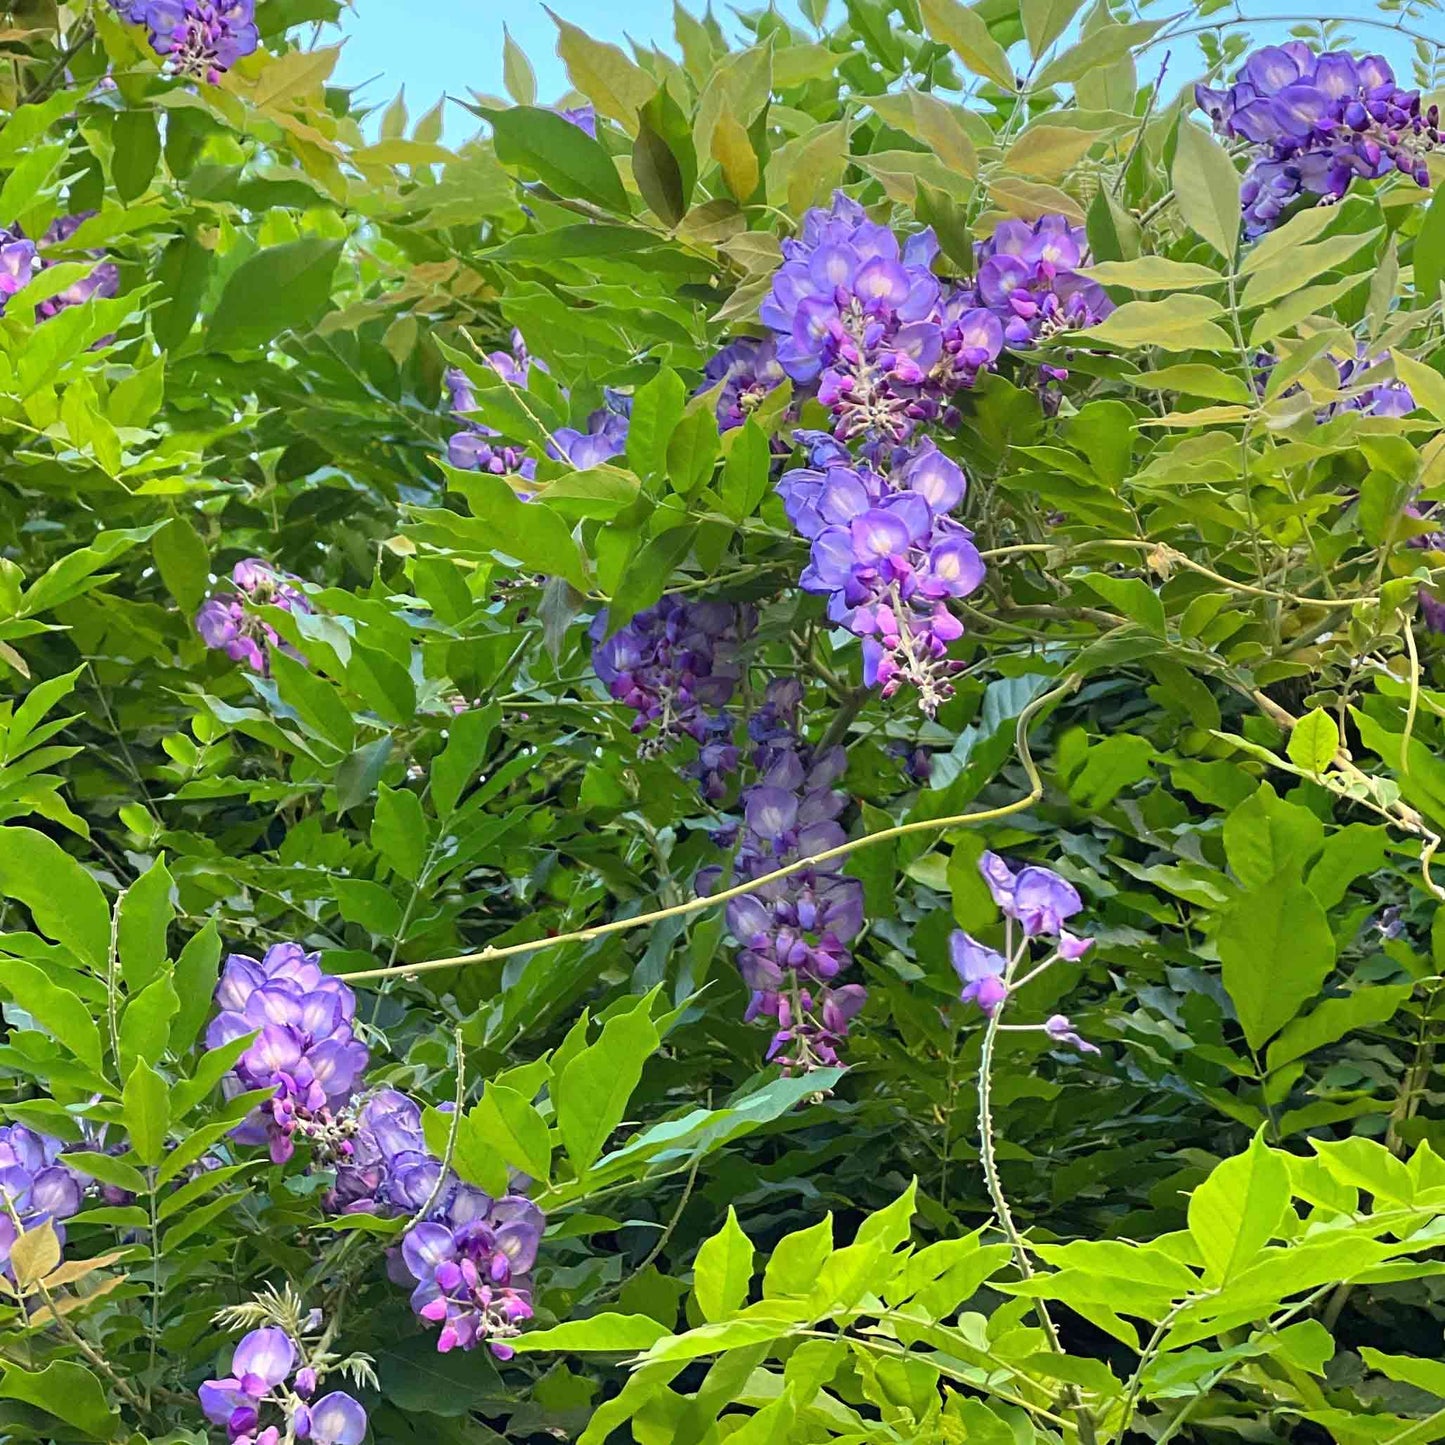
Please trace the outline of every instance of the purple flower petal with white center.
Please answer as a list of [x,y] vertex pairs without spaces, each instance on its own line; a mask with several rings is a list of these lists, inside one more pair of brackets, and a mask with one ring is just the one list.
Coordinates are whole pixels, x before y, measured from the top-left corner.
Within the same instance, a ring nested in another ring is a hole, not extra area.
[[352,1397],[340,1391],[332,1391],[309,1407],[310,1425],[310,1438],[314,1445],[361,1445],[367,1430],[367,1416],[363,1407]]

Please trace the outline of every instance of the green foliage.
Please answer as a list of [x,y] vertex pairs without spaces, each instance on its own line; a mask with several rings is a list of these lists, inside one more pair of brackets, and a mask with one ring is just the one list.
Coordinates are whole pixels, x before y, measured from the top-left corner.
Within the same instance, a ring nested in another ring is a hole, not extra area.
[[[334,1350],[375,1360],[355,1378],[375,1442],[804,1445],[827,1442],[1422,1441],[1441,1435],[1445,1115],[1436,1074],[1445,935],[1432,859],[1445,827],[1445,653],[1423,610],[1445,585],[1433,508],[1445,499],[1445,201],[1402,176],[1355,182],[1338,205],[1296,206],[1260,239],[1241,235],[1242,156],[1212,137],[1185,81],[1221,83],[1268,33],[1211,2],[1163,19],[1071,0],[806,0],[807,29],[776,11],[675,16],[674,46],[604,45],[559,18],[558,50],[596,137],[541,104],[528,57],[506,36],[503,100],[476,95],[477,137],[444,146],[442,121],[333,86],[335,0],[260,0],[263,46],[213,84],[167,76],[136,27],[96,4],[17,7],[0,84],[0,226],[42,239],[56,218],[85,215],[0,314],[0,906],[0,1115],[60,1140],[88,1190],[74,1217],[17,1228],[0,1288],[0,1435],[7,1441],[203,1442],[197,1383],[226,1374],[231,1340],[216,1314],[289,1287],[324,1310]],[[1058,214],[1083,227],[1114,309],[1102,325],[1008,352],[930,431],[970,477],[960,515],[989,563],[967,605],[955,692],[930,719],[864,685],[858,647],[797,584],[809,553],[773,488],[827,415],[803,383],[746,399],[744,424],[721,432],[703,367],[726,342],[752,334],[786,242],[838,186],[901,236],[935,228],[941,276],[965,276],[1000,222]],[[591,642],[671,594],[749,609],[734,711],[755,713],[770,679],[796,678],[805,740],[848,746],[842,824],[853,850],[869,922],[852,947],[870,998],[839,1066],[788,1077],[767,1058],[721,911],[695,893],[738,803],[699,796],[691,740],[664,754],[595,676]],[[234,1131],[270,1095],[235,1082],[250,1036],[206,1046],[223,956],[296,940],[356,986],[368,1086],[420,1100],[427,1146],[470,1185],[528,1191],[549,1218],[515,1360],[436,1349],[385,1268],[409,1217],[335,1211],[333,1160],[307,1141],[282,1165]],[[977,865],[984,848],[1058,869],[1084,898],[1091,950],[1020,984],[1006,1019],[1067,1014],[1099,1057],[1005,1028],[990,1049],[991,1165],[978,1130],[983,1029],[947,962],[955,925],[998,947],[1007,933]],[[296,578],[307,608],[252,598],[246,625],[274,631],[264,674],[203,645],[194,614],[252,556]],[[1418,34],[1415,82],[1430,96],[1445,76],[1428,6],[1299,25],[1310,44],[1359,50]],[[458,368],[476,396],[468,420],[536,464],[533,478],[453,466],[446,371]],[[579,468],[557,446],[615,392],[631,399],[626,448]],[[516,328],[539,360],[521,383],[487,361]],[[61,305],[102,260],[117,267],[117,294]],[[1392,376],[1412,392],[1405,416],[1360,404]]]

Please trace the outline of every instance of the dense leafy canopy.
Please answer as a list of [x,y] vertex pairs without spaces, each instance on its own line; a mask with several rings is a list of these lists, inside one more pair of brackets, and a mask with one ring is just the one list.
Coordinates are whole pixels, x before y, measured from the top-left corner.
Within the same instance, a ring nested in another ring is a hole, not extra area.
[[[1282,46],[1211,0],[1172,16],[1095,0],[804,0],[811,33],[767,10],[724,28],[678,9],[675,49],[621,49],[557,22],[574,95],[542,108],[527,57],[506,42],[507,98],[469,96],[478,138],[444,146],[442,113],[368,112],[332,79],[338,0],[36,0],[9,11],[0,84],[0,1007],[0,1439],[179,1442],[915,1442],[1217,1438],[1419,1442],[1444,1435],[1445,1123],[1434,1067],[1445,998],[1445,889],[1431,871],[1445,825],[1445,168],[1432,96],[1445,75],[1438,11],[1416,0],[1353,27],[1303,20]],[[1372,53],[1386,30],[1414,75]]]

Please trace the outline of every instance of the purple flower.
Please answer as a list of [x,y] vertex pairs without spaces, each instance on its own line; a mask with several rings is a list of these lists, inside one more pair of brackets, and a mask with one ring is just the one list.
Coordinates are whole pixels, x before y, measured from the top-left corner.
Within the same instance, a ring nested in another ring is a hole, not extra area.
[[589,414],[586,432],[569,427],[556,429],[553,433],[553,444],[548,445],[548,455],[558,460],[564,460],[577,470],[587,470],[598,466],[625,451],[631,412],[631,397],[611,390],[606,393],[604,406]]
[[829,619],[863,638],[864,681],[891,696],[906,683],[918,687],[921,707],[931,716],[953,690],[949,677],[957,668],[948,656],[948,645],[962,635],[962,625],[947,607],[948,600],[969,595],[983,583],[985,569],[970,532],[948,514],[966,495],[966,479],[957,465],[928,439],[896,459],[890,476],[863,465],[796,469],[784,474],[776,485],[790,519],[812,543],[810,561],[799,582],[803,589],[827,595]]
[[256,1034],[225,1083],[230,1093],[272,1088],[274,1094],[239,1125],[234,1135],[244,1143],[268,1144],[275,1163],[291,1158],[297,1133],[311,1141],[323,1158],[347,1159],[352,1151],[349,1130],[337,1121],[337,1111],[348,1102],[368,1062],[367,1050],[354,1036],[355,994],[345,983],[319,969],[319,955],[306,953],[296,944],[279,944],[258,961],[245,955],[229,955],[215,993],[221,1010],[207,1028],[206,1043],[210,1049],[251,1034]]
[[225,1426],[230,1440],[238,1443],[250,1438],[258,1425],[261,1406],[290,1377],[298,1358],[298,1349],[291,1337],[279,1327],[267,1326],[252,1331],[243,1337],[234,1351],[230,1376],[206,1381],[199,1387],[198,1398],[204,1414],[212,1423]]
[[85,1185],[81,1177],[63,1162],[64,1143],[58,1139],[18,1123],[0,1126],[0,1271],[9,1274],[9,1252],[21,1230],[29,1230],[49,1221],[62,1245],[66,1242],[63,1221],[81,1211]]
[[1048,1019],[1043,1027],[1050,1038],[1057,1042],[1071,1045],[1082,1052],[1097,1054],[1102,1053],[1099,1048],[1083,1039],[1074,1029],[1069,1019],[1061,1014],[1055,1014]]
[[247,601],[255,606],[272,605],[293,613],[312,613],[314,608],[293,577],[254,557],[237,563],[231,574],[236,593],[214,595],[201,606],[194,622],[206,647],[225,651],[233,660],[243,662],[253,671],[268,677],[270,649],[277,648],[300,660],[301,654],[281,639],[274,628],[248,610]]
[[[44,254],[15,227],[0,227],[0,316],[8,300],[41,272],[58,263]],[[36,322],[52,318],[64,310],[96,297],[113,297],[119,289],[119,269],[110,261],[102,261],[92,271],[35,306]],[[57,219],[41,237],[41,247],[60,245],[67,241],[93,212],[86,212]]]
[[360,1403],[344,1392],[334,1391],[307,1408],[307,1433],[296,1432],[299,1438],[308,1439],[315,1445],[361,1445],[367,1430],[367,1415]]
[[768,394],[787,378],[777,356],[773,339],[741,338],[722,348],[705,365],[702,392],[720,386],[716,407],[719,431],[724,432],[743,425]]
[[222,74],[240,59],[258,49],[259,35],[254,20],[254,0],[145,0],[144,4],[129,0],[123,12],[126,18],[147,25],[150,44],[157,54],[166,59],[175,73],[217,85]]
[[328,1208],[344,1213],[413,1214],[438,1195],[437,1185],[441,1177],[441,1162],[427,1150],[422,1129],[420,1106],[397,1090],[383,1089],[370,1096],[355,1117],[355,1127],[349,1139],[351,1152],[338,1162],[334,1187],[327,1199]]
[[[1075,887],[1052,870],[1034,865],[1027,865],[1017,872],[999,855],[986,851],[979,860],[980,871],[995,901],[1005,916],[1020,923],[1026,936],[1061,935],[1063,922],[1079,911],[1084,905]],[[1070,938],[1068,946],[1073,950],[1086,941]],[[1059,951],[1066,956],[1062,943]],[[1075,957],[1083,955],[1080,948]]]
[[591,626],[593,669],[612,697],[628,705],[636,714],[631,726],[634,734],[656,729],[643,745],[644,755],[655,755],[686,734],[700,746],[700,758],[689,770],[703,780],[705,793],[720,796],[721,778],[737,766],[737,751],[730,742],[731,727],[717,711],[730,700],[740,675],[734,652],[750,623],[750,614],[727,603],[687,601],[668,595],[607,637],[607,612],[600,613]]
[[36,246],[16,228],[0,227],[0,315],[3,315],[7,300],[27,285],[41,266]]
[[595,140],[597,131],[597,114],[594,106],[588,103],[576,107],[556,109],[557,114]]
[[412,1308],[423,1321],[441,1326],[437,1344],[439,1353],[486,1344],[498,1358],[507,1359],[514,1353],[509,1341],[532,1314],[529,1272],[535,1260],[544,1223],[541,1211],[523,1196],[510,1195],[494,1200],[476,1190],[459,1190],[444,1218],[415,1224],[402,1239],[401,1261],[415,1284],[411,1298]]
[[1422,113],[1419,93],[1398,88],[1389,65],[1378,54],[1355,58],[1341,51],[1318,54],[1303,41],[1293,40],[1281,46],[1264,47],[1250,55],[1226,90],[1196,86],[1196,101],[1222,136],[1246,141],[1255,148],[1241,188],[1246,236],[1256,236],[1272,228],[1297,197],[1311,195],[1335,201],[1344,195],[1355,177],[1379,179],[1399,171],[1424,187],[1430,183],[1425,156],[1440,143],[1439,116],[1436,106]]
[[[445,373],[444,381],[449,394],[449,409],[462,418],[464,428],[449,437],[447,459],[452,466],[465,470],[485,471],[497,475],[517,475],[529,482],[535,481],[537,460],[518,447],[497,443],[497,431],[467,417],[476,408],[476,396],[466,372],[453,367]],[[547,372],[546,364],[530,355],[520,331],[513,329],[511,352],[497,350],[486,355],[487,364],[509,385],[526,390],[532,368]],[[520,492],[524,500],[530,499],[530,492]]]
[[992,1016],[1004,1002],[1009,992],[1005,977],[1008,965],[1004,957],[961,931],[954,931],[949,938],[950,961],[962,984],[961,1001],[975,1003],[985,1015]]
[[[850,947],[864,923],[862,883],[842,875],[842,860],[820,860],[812,866],[728,902],[724,915],[738,948],[737,965],[751,996],[745,1020],[768,1017],[777,1023],[767,1056],[791,1072],[835,1065],[849,1024],[867,1001],[862,985],[837,986],[836,979],[853,964]],[[733,870],[738,881],[754,880],[796,861],[815,857],[842,843],[845,835],[836,821],[848,799],[832,787],[847,765],[841,747],[818,755],[796,732],[802,688],[794,679],[773,679],[765,691],[764,704],[748,722],[757,781],[742,791],[743,823],[736,840]],[[698,891],[711,891],[716,870],[704,870],[697,879]]]

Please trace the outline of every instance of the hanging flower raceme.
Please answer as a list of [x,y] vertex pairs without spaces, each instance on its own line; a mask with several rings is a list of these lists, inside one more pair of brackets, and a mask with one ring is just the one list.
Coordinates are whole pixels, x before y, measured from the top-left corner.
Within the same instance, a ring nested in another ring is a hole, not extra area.
[[861,463],[854,467],[832,462],[822,468],[795,469],[783,475],[777,487],[791,521],[812,544],[810,562],[800,578],[803,589],[828,596],[828,618],[864,639],[864,681],[891,696],[906,683],[918,688],[921,708],[931,716],[952,691],[950,676],[958,667],[947,655],[948,644],[962,635],[963,626],[948,608],[948,599],[966,597],[981,585],[986,570],[969,531],[949,515],[965,496],[966,480],[961,468],[926,440],[887,476]]
[[270,676],[269,653],[274,647],[301,661],[301,654],[281,639],[273,627],[252,613],[248,606],[272,605],[293,613],[312,613],[314,608],[293,577],[254,557],[236,564],[231,576],[236,592],[211,597],[200,607],[195,620],[196,628],[207,647],[225,651],[233,660],[243,662],[261,676]]
[[258,49],[259,35],[255,22],[255,0],[112,0],[118,12],[127,22],[146,25],[151,47],[170,64],[175,73],[215,84],[238,60]]
[[422,1321],[440,1326],[436,1347],[440,1353],[486,1344],[498,1358],[507,1359],[515,1352],[510,1342],[533,1313],[530,1276],[545,1223],[543,1214],[532,1201],[517,1193],[494,1199],[473,1186],[452,1184],[428,1219],[412,1225],[402,1240],[401,1262],[414,1284],[410,1305]]
[[[1026,348],[1061,331],[1081,330],[1096,325],[1115,308],[1101,285],[1079,274],[1079,268],[1090,264],[1086,233],[1062,216],[1048,214],[1031,224],[1016,220],[1004,220],[987,240],[976,246],[976,273],[971,287],[962,294],[997,318],[1005,344],[1016,349]],[[1064,379],[1068,373],[1061,368],[1043,367],[1048,379]]]
[[730,747],[730,725],[716,712],[730,700],[740,675],[734,652],[749,623],[746,612],[724,602],[694,602],[668,595],[652,607],[637,614],[623,627],[607,637],[607,612],[600,613],[591,626],[594,670],[611,695],[634,710],[633,733],[651,732],[641,747],[646,756],[655,755],[686,734],[704,748],[718,745],[707,771],[732,772],[737,766],[737,752]]
[[354,1036],[355,994],[344,982],[321,971],[318,954],[305,952],[298,943],[285,943],[272,946],[260,961],[239,953],[228,956],[215,995],[221,1010],[208,1027],[206,1044],[213,1049],[249,1034],[257,1034],[224,1084],[230,1094],[267,1088],[274,1092],[235,1130],[235,1137],[245,1143],[268,1145],[274,1162],[290,1159],[298,1136],[311,1142],[325,1161],[349,1158],[354,1122],[338,1115],[352,1095],[369,1059],[366,1048]]
[[1378,416],[1406,416],[1415,409],[1415,400],[1409,388],[1397,378],[1383,374],[1380,369],[1389,365],[1390,353],[1385,351],[1373,357],[1369,356],[1365,344],[1360,342],[1355,358],[1335,359],[1341,389],[1357,388],[1353,393],[1334,403],[1327,409],[1322,421],[1350,410]]
[[281,1445],[282,1441],[308,1441],[312,1445],[361,1445],[367,1430],[367,1411],[347,1392],[336,1390],[315,1399],[325,1369],[310,1361],[306,1346],[279,1325],[266,1325],[248,1332],[236,1345],[228,1377],[204,1381],[197,1396],[207,1420],[224,1428],[231,1445]]
[[[466,373],[457,368],[447,370],[444,378],[449,394],[449,409],[462,419],[462,428],[448,439],[447,461],[453,466],[465,470],[483,471],[498,475],[516,474],[529,482],[535,479],[537,460],[518,447],[496,443],[498,434],[494,429],[469,419],[467,414],[475,409],[475,394]],[[525,389],[529,366],[544,367],[527,355],[519,333],[514,332],[514,354],[499,352],[489,355],[488,360],[502,377]]]
[[1422,113],[1419,93],[1400,89],[1387,62],[1378,54],[1355,58],[1344,52],[1317,53],[1303,41],[1293,40],[1284,45],[1263,47],[1249,56],[1228,89],[1196,86],[1196,100],[1222,136],[1249,142],[1255,148],[1241,190],[1246,234],[1254,237],[1272,228],[1292,203],[1304,194],[1337,201],[1356,177],[1380,179],[1397,171],[1428,187],[1427,154],[1440,144],[1439,113],[1435,105]]
[[[1074,886],[1050,869],[1030,864],[1017,869],[995,853],[985,851],[979,862],[980,872],[1006,920],[1006,950],[1000,953],[959,930],[950,936],[950,961],[962,985],[961,1000],[975,1005],[991,1019],[1004,1008],[1012,992],[1059,961],[1076,962],[1086,954],[1094,940],[1073,935],[1063,925],[1084,907]],[[1053,1015],[1042,1025],[999,1025],[1017,1031],[1043,1031],[1053,1040],[1096,1054],[1098,1048],[1082,1039],[1065,1015]],[[1051,950],[1039,964],[1029,966],[1035,938],[1051,942]]]
[[384,1088],[367,1098],[355,1115],[355,1127],[349,1139],[350,1152],[337,1162],[335,1185],[327,1199],[328,1208],[340,1213],[369,1213],[388,1217],[419,1212],[436,1195],[442,1171],[440,1161],[427,1149],[421,1124],[421,1108],[403,1093]]
[[729,343],[712,356],[706,364],[700,393],[720,386],[716,406],[719,431],[725,432],[743,425],[771,391],[788,378],[777,357],[775,343],[771,338],[759,339],[745,337]]
[[64,1220],[80,1212],[85,1185],[79,1176],[62,1162],[63,1141],[18,1123],[0,1126],[0,1272],[10,1277],[10,1251],[20,1233],[50,1222],[61,1245],[65,1240]]
[[[40,245],[27,238],[18,226],[0,227],[0,315],[4,314],[8,300],[41,273],[59,262],[44,255],[42,247],[64,244],[94,212],[86,212],[57,219],[43,234]],[[69,308],[94,298],[115,296],[119,288],[119,270],[113,262],[100,261],[93,270],[36,305],[35,314],[37,322],[49,319]]]
[[[842,860],[829,860],[763,886],[726,904],[726,925],[739,946],[738,967],[751,993],[745,1019],[768,1018],[776,1025],[767,1056],[791,1072],[835,1065],[851,1021],[867,1001],[864,986],[836,982],[853,963],[849,945],[863,927],[862,883],[842,875]],[[800,739],[795,726],[803,689],[794,679],[776,679],[768,685],[763,706],[748,723],[758,781],[742,791],[743,821],[733,865],[736,881],[754,880],[796,861],[813,857],[841,844],[846,838],[837,820],[848,800],[831,786],[847,767],[842,747],[817,755]],[[712,891],[721,879],[721,868],[708,868],[698,875],[699,891]]]
[[815,208],[806,213],[799,235],[782,242],[783,259],[758,315],[777,335],[776,358],[783,371],[798,384],[816,386],[818,400],[834,414],[837,437],[885,444],[904,440],[920,421],[936,418],[949,394],[972,385],[978,373],[997,359],[1003,340],[996,319],[961,295],[947,296],[931,268],[939,247],[931,229],[901,241],[889,227],[868,220],[861,206],[838,191],[829,210]]

